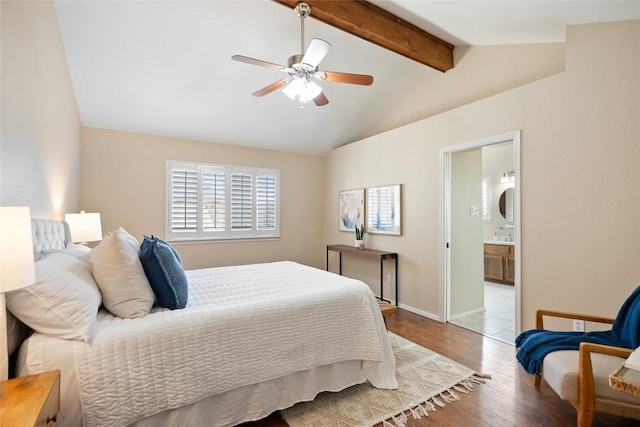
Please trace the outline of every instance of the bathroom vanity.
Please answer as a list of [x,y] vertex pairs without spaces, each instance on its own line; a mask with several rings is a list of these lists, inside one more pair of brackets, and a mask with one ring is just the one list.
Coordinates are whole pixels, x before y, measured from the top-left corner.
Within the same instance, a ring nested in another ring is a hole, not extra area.
[[484,281],[504,283],[513,285],[515,278],[514,242],[492,242],[490,243],[484,243]]

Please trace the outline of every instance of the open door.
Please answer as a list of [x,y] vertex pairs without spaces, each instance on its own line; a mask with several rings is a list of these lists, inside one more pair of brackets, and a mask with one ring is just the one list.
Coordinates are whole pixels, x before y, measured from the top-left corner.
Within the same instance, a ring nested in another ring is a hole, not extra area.
[[[442,269],[442,306],[445,320],[512,344],[511,336],[520,332],[520,256],[521,252],[520,189],[520,132],[507,134],[441,149],[442,193],[441,251]],[[504,260],[505,269],[513,280],[493,283],[491,279],[485,283],[486,273],[485,243],[492,243],[495,238],[495,244],[509,246],[509,259]],[[500,298],[510,298],[511,313],[504,311],[496,315],[494,307],[508,305],[493,300],[498,294]],[[503,153],[502,165],[487,164],[487,159],[494,159],[489,153]],[[509,203],[509,212],[504,207],[505,219],[498,218],[501,203]],[[512,188],[501,199],[503,188]],[[487,191],[494,193],[490,203],[487,198]],[[504,159],[504,153],[508,153],[508,163]],[[508,175],[505,182],[502,175]],[[498,235],[503,241],[498,242]]]
[[482,181],[482,148],[473,149],[453,152],[450,157],[450,238],[449,242],[450,258],[450,270],[449,293],[449,319],[455,319],[484,311],[483,250]]

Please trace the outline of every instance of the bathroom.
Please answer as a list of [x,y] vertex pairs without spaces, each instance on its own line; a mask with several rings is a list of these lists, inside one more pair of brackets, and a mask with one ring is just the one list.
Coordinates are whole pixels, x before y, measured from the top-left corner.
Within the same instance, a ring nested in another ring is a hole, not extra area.
[[482,203],[484,258],[484,305],[482,309],[462,314],[451,319],[453,323],[505,342],[513,343],[515,336],[515,257],[516,240],[515,225],[515,194],[514,149],[513,144],[502,144],[482,147]]

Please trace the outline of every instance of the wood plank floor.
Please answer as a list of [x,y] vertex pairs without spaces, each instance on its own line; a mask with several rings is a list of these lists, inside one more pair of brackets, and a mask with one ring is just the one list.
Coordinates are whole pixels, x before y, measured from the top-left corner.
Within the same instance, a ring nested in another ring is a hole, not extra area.
[[[427,418],[409,421],[408,427],[439,426],[464,427],[487,426],[576,426],[576,412],[570,404],[558,398],[544,381],[539,389],[534,388],[531,376],[522,370],[515,358],[516,351],[514,347],[457,326],[433,321],[401,309],[396,313],[386,317],[388,330],[459,362],[481,373],[489,374],[493,377],[484,384],[478,385],[472,393],[462,395],[460,400],[435,411]],[[640,421],[600,414],[596,414],[593,427],[615,426],[619,427],[640,426]],[[246,427],[287,427],[286,422],[276,413],[261,421],[243,424]]]

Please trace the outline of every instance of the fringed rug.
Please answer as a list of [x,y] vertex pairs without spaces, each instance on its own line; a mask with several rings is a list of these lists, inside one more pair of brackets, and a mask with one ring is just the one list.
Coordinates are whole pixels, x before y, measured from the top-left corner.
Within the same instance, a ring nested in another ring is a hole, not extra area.
[[301,403],[280,412],[290,427],[339,427],[371,426],[382,423],[384,427],[405,427],[409,418],[420,418],[459,399],[461,393],[470,393],[476,384],[484,382],[484,378],[491,378],[479,374],[467,367],[390,332],[389,337],[396,360],[396,376],[399,386],[397,390],[379,390],[367,383],[354,386],[337,393],[322,393],[314,401]]

